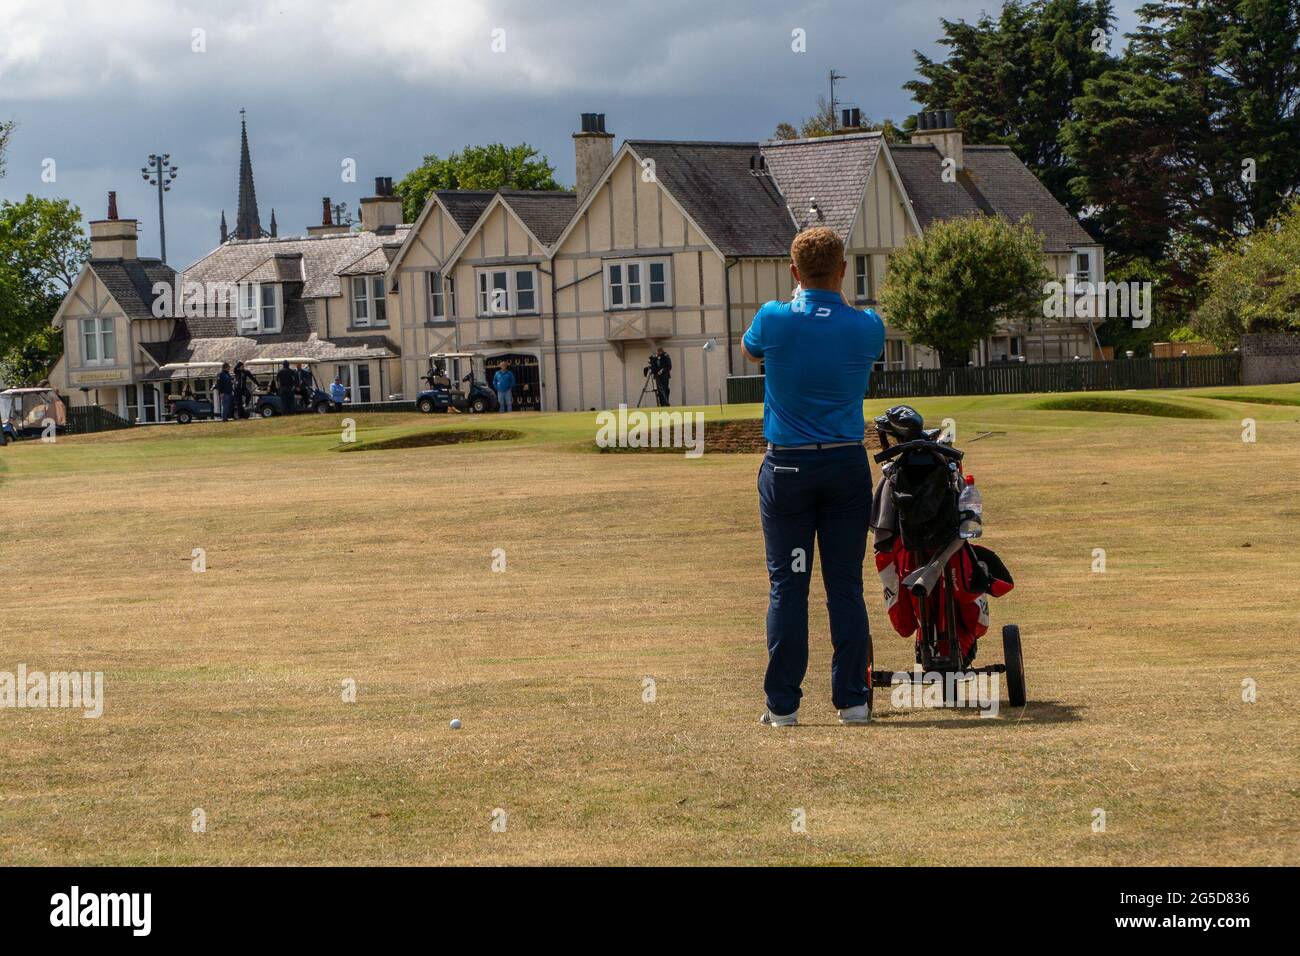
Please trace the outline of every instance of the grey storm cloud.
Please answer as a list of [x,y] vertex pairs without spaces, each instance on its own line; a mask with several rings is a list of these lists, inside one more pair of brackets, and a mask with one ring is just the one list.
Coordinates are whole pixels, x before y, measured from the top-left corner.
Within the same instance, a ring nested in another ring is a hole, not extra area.
[[[836,93],[871,117],[901,119],[916,108],[900,86],[914,75],[913,49],[936,55],[940,18],[973,20],[993,4],[972,0],[778,3],[765,0],[697,0],[443,3],[412,0],[296,0],[214,3],[74,2],[7,0],[0,8],[0,117],[17,121],[0,197],[59,196],[76,201],[88,219],[103,215],[107,190],[117,190],[122,215],[141,219],[141,254],[157,255],[157,200],[139,172],[149,152],[168,152],[182,171],[166,201],[169,261],[185,266],[215,246],[221,210],[234,221],[240,108],[246,108],[262,224],[275,212],[281,234],[296,234],[319,218],[320,196],[356,205],[376,176],[399,178],[429,153],[445,154],[468,144],[529,141],[550,158],[562,181],[573,182],[570,135],[581,112],[604,112],[616,137],[752,140],[770,136],[777,123],[806,117],[827,92],[827,70],[846,74]],[[791,52],[794,29],[805,31],[807,53]],[[357,182],[342,181],[343,160],[356,160]],[[55,182],[42,181],[45,160],[54,160]],[[1120,8],[1120,31],[1134,23],[1129,7]]]

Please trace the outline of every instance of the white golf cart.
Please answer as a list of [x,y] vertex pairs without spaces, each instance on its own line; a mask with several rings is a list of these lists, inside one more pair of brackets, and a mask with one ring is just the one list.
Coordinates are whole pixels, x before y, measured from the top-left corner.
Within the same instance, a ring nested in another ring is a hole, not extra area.
[[49,387],[8,388],[0,392],[0,447],[20,438],[41,436],[51,422],[58,433],[65,431],[67,426],[66,408],[55,390]]

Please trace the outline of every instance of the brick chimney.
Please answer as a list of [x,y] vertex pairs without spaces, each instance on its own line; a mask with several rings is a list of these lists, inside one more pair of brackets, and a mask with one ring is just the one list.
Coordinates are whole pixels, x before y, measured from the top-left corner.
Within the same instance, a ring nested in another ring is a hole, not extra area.
[[113,259],[134,260],[138,259],[137,245],[138,221],[133,219],[119,219],[116,200],[116,192],[109,192],[107,218],[90,222],[91,244],[91,259]]
[[334,224],[332,214],[332,206],[330,197],[322,197],[322,219],[320,225],[308,226],[306,230],[308,236],[317,236],[341,234],[350,232],[350,227],[343,224]]
[[910,138],[912,144],[932,144],[944,158],[953,158],[957,170],[963,169],[963,139],[961,131],[956,124],[953,110],[936,110],[917,113],[917,126]]
[[402,201],[394,191],[391,177],[376,177],[375,182],[375,195],[360,199],[362,230],[372,232],[389,230],[402,223]]
[[577,199],[580,203],[588,194],[613,158],[613,135],[605,130],[605,113],[582,113],[581,118],[581,130],[573,134],[575,154]]

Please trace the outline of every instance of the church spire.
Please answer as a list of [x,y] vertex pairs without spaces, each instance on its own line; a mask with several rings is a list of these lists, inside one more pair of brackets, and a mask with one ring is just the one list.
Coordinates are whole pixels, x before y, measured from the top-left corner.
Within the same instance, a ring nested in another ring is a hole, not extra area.
[[221,213],[220,230],[220,240],[221,244],[225,244],[228,239],[228,228],[223,208]]
[[260,223],[252,171],[245,116],[245,111],[241,108],[241,149],[237,216],[236,220],[235,237],[243,240],[260,238],[265,235]]

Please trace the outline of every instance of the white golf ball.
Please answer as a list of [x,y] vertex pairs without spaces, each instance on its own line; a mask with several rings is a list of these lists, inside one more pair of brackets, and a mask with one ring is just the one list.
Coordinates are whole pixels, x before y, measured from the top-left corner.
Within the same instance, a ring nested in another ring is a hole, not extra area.
[[453,718],[450,722],[450,727],[454,730],[458,730],[461,728],[462,724],[461,720],[458,718]]

